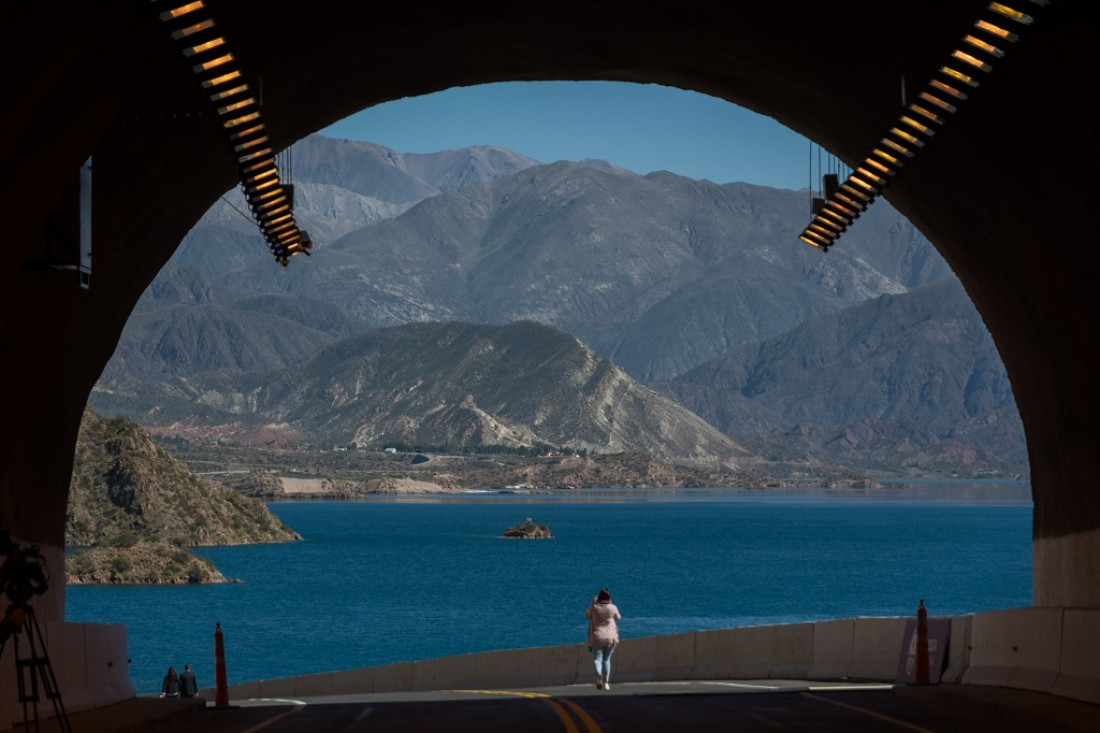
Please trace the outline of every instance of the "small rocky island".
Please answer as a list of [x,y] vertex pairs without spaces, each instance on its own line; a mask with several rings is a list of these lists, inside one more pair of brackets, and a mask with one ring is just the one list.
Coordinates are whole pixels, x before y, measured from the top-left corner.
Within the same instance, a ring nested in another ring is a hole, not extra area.
[[526,521],[515,526],[507,528],[504,532],[504,537],[508,538],[529,539],[553,539],[548,527],[543,524],[536,524],[529,517]]

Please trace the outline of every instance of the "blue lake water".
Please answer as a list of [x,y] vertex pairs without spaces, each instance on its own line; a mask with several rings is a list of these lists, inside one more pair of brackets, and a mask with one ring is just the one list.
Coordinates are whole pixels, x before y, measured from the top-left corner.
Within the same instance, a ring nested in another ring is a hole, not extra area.
[[[792,492],[767,495],[717,491],[682,492],[646,499],[624,492],[576,492],[567,499],[489,496],[465,499],[273,503],[270,509],[306,538],[302,543],[199,549],[237,584],[177,587],[70,587],[66,595],[68,620],[128,624],[132,679],[139,693],[157,692],[166,667],[191,662],[204,686],[213,684],[213,633],[216,621],[223,623],[229,683],[390,663],[487,650],[579,642],[585,639],[583,612],[598,588],[608,586],[623,615],[623,637],[866,615],[912,615],[922,598],[934,616],[1031,605],[1031,510],[1026,485],[987,485],[950,493],[930,484],[903,491],[834,493],[830,496]],[[529,517],[550,527],[556,539],[545,541],[505,540],[502,530]]]

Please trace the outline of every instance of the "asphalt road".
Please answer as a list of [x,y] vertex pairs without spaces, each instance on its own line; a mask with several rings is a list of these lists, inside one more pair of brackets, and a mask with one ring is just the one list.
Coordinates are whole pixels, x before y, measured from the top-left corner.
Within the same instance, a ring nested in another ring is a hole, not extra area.
[[[1019,690],[949,686],[925,688],[777,680],[742,681],[627,683],[602,692],[588,685],[522,690],[476,690],[271,700],[233,700],[229,708],[199,708],[143,722],[117,720],[118,727],[74,724],[74,730],[101,731],[154,730],[166,733],[253,733],[433,731],[441,732],[616,733],[739,731],[745,733],[785,731],[856,732],[901,731],[1100,731],[1100,706]],[[155,711],[156,701],[141,701]]]

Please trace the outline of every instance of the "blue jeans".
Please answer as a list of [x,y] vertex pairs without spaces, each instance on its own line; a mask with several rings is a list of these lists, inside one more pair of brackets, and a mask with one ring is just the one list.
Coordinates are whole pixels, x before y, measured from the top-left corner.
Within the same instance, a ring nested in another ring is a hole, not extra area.
[[609,646],[593,647],[595,669],[597,674],[606,682],[610,682],[611,666],[611,659],[615,646],[607,645]]

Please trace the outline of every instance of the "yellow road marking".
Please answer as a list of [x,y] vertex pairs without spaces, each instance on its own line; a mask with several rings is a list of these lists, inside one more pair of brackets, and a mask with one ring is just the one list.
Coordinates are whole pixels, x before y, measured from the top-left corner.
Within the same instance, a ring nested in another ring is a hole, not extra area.
[[917,733],[934,733],[932,730],[894,718],[857,706],[829,699],[824,697],[809,693],[801,693],[803,696],[861,713],[884,721],[889,722]]
[[[447,690],[443,692],[510,696],[541,700],[549,704],[564,725],[567,733],[581,733],[566,709],[552,696],[544,693],[504,690],[467,690]],[[560,698],[560,702],[567,706],[577,717],[586,728],[587,733],[603,733],[601,728],[589,714],[578,704],[566,698]]]
[[579,733],[579,730],[566,710],[554,700],[547,698],[544,701],[551,706],[560,719],[567,733]]
[[602,733],[601,729],[591,716],[578,704],[567,698],[561,698],[561,702],[567,705],[581,721],[586,727],[589,733]]

